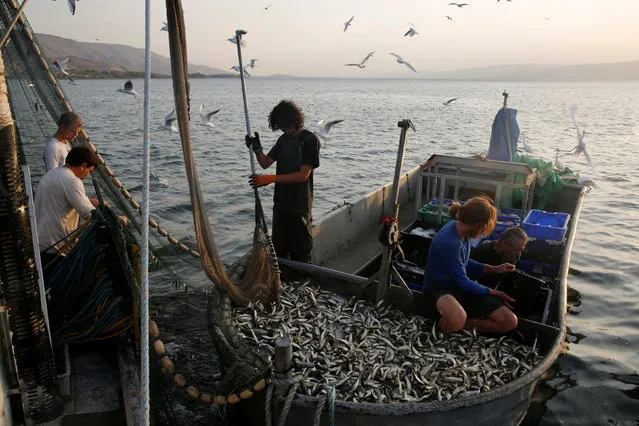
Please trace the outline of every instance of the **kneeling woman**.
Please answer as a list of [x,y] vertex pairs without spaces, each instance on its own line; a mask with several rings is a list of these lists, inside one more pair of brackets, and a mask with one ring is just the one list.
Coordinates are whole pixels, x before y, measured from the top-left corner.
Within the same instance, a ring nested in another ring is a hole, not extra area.
[[501,274],[514,271],[515,266],[509,263],[493,266],[479,263],[470,259],[470,240],[491,233],[496,223],[497,213],[492,201],[486,197],[473,197],[462,206],[456,202],[449,208],[449,213],[454,220],[446,224],[436,235],[430,247],[424,278],[424,290],[429,309],[434,317],[438,317],[440,330],[444,332],[454,332],[463,328],[486,332],[507,332],[517,327],[517,316],[512,312],[510,303],[515,302],[506,293],[488,288],[470,279],[469,277],[479,278],[483,273]]

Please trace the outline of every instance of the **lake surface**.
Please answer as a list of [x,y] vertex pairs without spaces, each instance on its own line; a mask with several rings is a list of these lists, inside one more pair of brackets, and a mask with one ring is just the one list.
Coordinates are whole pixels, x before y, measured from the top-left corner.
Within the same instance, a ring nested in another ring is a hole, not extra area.
[[[556,148],[571,149],[577,142],[569,110],[578,105],[577,120],[585,134],[594,165],[588,166],[583,157],[565,156],[560,159],[569,168],[594,178],[601,188],[589,192],[584,201],[570,265],[583,273],[569,277],[569,286],[574,290],[568,318],[568,336],[565,351],[538,390],[524,424],[533,425],[639,425],[639,291],[639,241],[639,175],[636,170],[639,147],[639,83],[515,83],[329,79],[252,79],[246,81],[252,129],[260,133],[263,146],[268,150],[279,137],[267,128],[267,114],[280,99],[293,99],[306,114],[306,127],[312,130],[319,120],[345,119],[331,130],[331,139],[325,141],[320,154],[320,166],[315,172],[314,216],[316,221],[341,202],[352,202],[392,179],[399,136],[398,121],[410,117],[418,132],[409,134],[404,164],[406,172],[434,153],[464,156],[487,151],[493,117],[502,105],[504,88],[510,93],[509,106],[518,109],[518,124],[537,157],[553,160]],[[191,80],[192,140],[199,178],[221,258],[229,263],[247,251],[253,239],[253,194],[246,180],[251,168],[244,138],[246,132],[239,79]],[[116,92],[123,82],[112,80],[85,80],[74,86],[63,83],[66,94],[85,122],[85,129],[105,159],[136,199],[141,200],[142,100]],[[152,214],[177,238],[193,242],[193,226],[179,134],[160,129],[165,115],[173,109],[171,80],[152,81],[152,169],[157,176],[168,181],[168,187],[153,186],[151,196]],[[54,133],[51,124],[32,129],[22,129],[27,156],[37,181],[46,132]],[[199,125],[198,105],[203,102],[208,110],[222,108],[214,120],[214,130]],[[272,186],[259,190],[269,218],[272,201]],[[442,102],[454,97],[460,97],[446,108]],[[142,94],[142,82],[133,80],[137,91]]]

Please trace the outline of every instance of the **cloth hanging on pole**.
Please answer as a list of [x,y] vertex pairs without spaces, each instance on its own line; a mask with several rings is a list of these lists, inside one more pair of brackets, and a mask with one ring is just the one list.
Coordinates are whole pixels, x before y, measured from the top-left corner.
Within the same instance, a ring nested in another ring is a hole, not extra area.
[[486,157],[491,160],[506,161],[512,161],[514,153],[516,153],[520,131],[516,118],[517,110],[510,108],[501,108],[498,112],[493,122],[489,150]]

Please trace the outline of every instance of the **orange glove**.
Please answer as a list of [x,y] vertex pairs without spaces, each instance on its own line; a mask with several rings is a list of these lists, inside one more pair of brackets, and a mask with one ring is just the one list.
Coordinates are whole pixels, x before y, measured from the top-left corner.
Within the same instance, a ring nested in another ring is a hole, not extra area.
[[268,185],[276,182],[276,175],[270,174],[272,175],[251,175],[249,178],[249,184],[254,188],[255,188]]

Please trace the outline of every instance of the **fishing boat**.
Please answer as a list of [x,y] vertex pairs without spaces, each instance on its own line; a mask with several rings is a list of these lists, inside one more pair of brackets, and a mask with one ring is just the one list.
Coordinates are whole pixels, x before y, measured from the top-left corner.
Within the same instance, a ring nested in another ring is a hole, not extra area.
[[[409,315],[422,313],[421,295],[414,274],[423,265],[430,237],[413,232],[419,227],[436,229],[443,224],[447,200],[464,200],[476,192],[492,196],[497,207],[517,210],[514,214],[522,224],[538,201],[534,185],[539,171],[525,164],[506,161],[434,155],[407,173],[403,173],[403,156],[411,121],[403,119],[394,181],[353,203],[342,206],[314,224],[313,266],[280,259],[281,265],[311,275],[319,285],[335,293],[370,300],[383,298]],[[473,395],[441,401],[413,402],[387,401],[383,403],[346,401],[335,397],[319,421],[346,425],[366,422],[372,424],[518,424],[524,416],[536,384],[560,353],[565,334],[566,292],[570,253],[576,234],[581,203],[587,188],[566,182],[544,205],[543,212],[570,215],[558,244],[546,248],[554,253],[548,261],[543,250],[535,255],[546,260],[532,265],[531,275],[552,275],[539,304],[520,318],[518,333],[541,353],[542,359],[525,374],[501,386]],[[16,1],[9,1],[0,6],[3,29],[16,22],[11,48],[12,64],[21,63],[24,68],[15,72],[9,90],[12,101],[24,96],[24,105],[33,105],[33,95],[25,89],[28,80],[34,81],[38,98],[53,118],[71,108],[40,50],[28,22],[21,16]],[[264,416],[255,415],[272,406],[267,401],[266,378],[281,385],[286,382],[283,370],[274,367],[257,356],[248,361],[238,346],[250,353],[254,349],[250,341],[244,341],[235,348],[236,363],[251,362],[257,368],[247,389],[234,389],[232,394],[206,395],[189,386],[185,392],[206,405],[227,405],[229,412],[237,418],[252,410],[251,424],[263,424]],[[30,414],[39,421],[26,402],[38,399],[37,381],[19,385],[25,371],[13,368],[18,346],[10,337],[9,322],[2,316],[4,337],[3,372],[8,372],[11,381],[2,385],[7,424]],[[129,217],[134,237],[140,241],[140,207],[101,157],[96,185],[119,211]],[[108,365],[106,369],[122,380],[122,396],[117,411],[124,412],[128,424],[138,424],[139,381],[136,356],[119,356],[118,365]],[[323,399],[303,393],[293,393],[289,406],[283,396],[274,396],[272,416],[288,416],[288,424],[309,424]],[[228,296],[222,294],[209,302],[209,316],[222,318],[218,325],[237,338],[228,319],[232,313]],[[201,254],[174,238],[155,221],[150,220],[149,225],[157,230],[155,237],[176,248],[182,255],[197,259]],[[43,334],[47,303],[42,298],[38,309],[25,314],[38,314],[37,338]],[[52,385],[52,404],[58,406],[42,419],[60,418],[59,391]],[[151,329],[154,350],[164,356],[165,348],[156,330]],[[171,377],[174,366],[166,357],[159,357],[162,373]],[[27,125],[39,125],[38,119],[30,123],[26,115],[19,120]],[[81,134],[82,142],[92,146],[87,134]],[[47,374],[49,379],[57,380],[52,366]],[[33,293],[39,297],[46,292],[42,286]],[[175,374],[175,386],[185,386]],[[22,241],[22,250],[28,250],[29,241]],[[50,353],[50,364],[60,363]],[[92,377],[93,385],[99,386],[100,381]],[[512,201],[516,192],[520,201]],[[425,223],[425,216],[430,216],[431,222]],[[385,225],[380,234],[380,220]],[[38,347],[48,347],[41,340]],[[18,157],[15,149],[9,156]]]
[[[467,200],[471,195],[482,194],[490,196],[501,213],[502,209],[525,227],[524,218],[541,210],[531,208],[540,204],[534,189],[539,171],[521,163],[489,160],[484,157],[467,158],[441,155],[434,155],[407,173],[402,173],[402,145],[401,141],[394,181],[372,192],[356,202],[340,207],[316,223],[314,227],[314,266],[280,258],[280,264],[308,274],[323,286],[340,293],[373,300],[386,274],[387,298],[399,308],[411,314],[423,314],[423,296],[419,290],[428,249],[434,233],[443,225],[447,202]],[[538,287],[526,296],[531,304],[527,310],[520,313],[517,331],[531,344],[534,340],[543,358],[530,371],[515,380],[485,392],[459,399],[416,403],[404,402],[379,403],[335,401],[335,424],[352,425],[364,423],[374,425],[440,424],[517,425],[524,418],[535,388],[544,374],[559,356],[565,337],[567,283],[571,249],[576,236],[578,219],[584,196],[590,189],[567,179],[559,191],[543,201],[543,212],[551,217],[559,215],[564,218],[564,229],[558,241],[531,238],[520,261],[527,264],[527,270],[536,277],[546,279],[546,289]],[[293,400],[288,416],[294,424],[309,418],[316,408],[317,398],[300,394]],[[383,229],[380,238],[380,223],[388,216],[398,226]],[[520,192],[520,200],[513,210],[512,192]],[[542,226],[538,230],[543,232],[553,228]],[[434,228],[431,233],[423,232],[423,228]],[[404,247],[400,256],[396,250]]]

